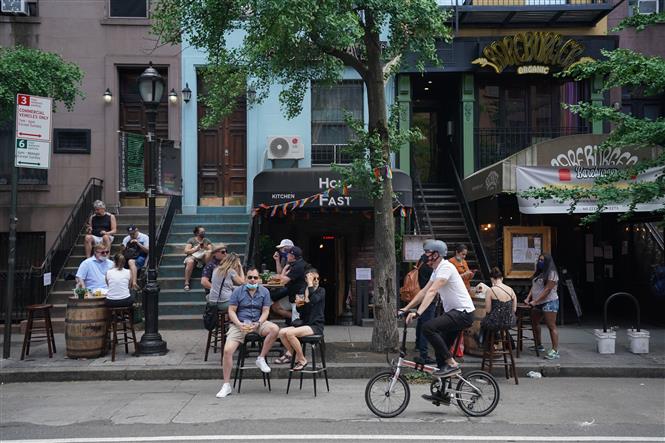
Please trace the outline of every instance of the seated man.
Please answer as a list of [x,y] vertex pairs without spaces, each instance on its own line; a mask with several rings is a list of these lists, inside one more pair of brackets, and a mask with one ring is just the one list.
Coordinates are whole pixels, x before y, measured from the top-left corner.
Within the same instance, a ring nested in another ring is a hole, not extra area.
[[276,251],[273,256],[273,258],[275,261],[276,270],[277,274],[282,274],[287,263],[287,255],[290,248],[294,246],[294,243],[289,239],[283,239],[276,247]]
[[131,285],[132,289],[139,289],[137,282],[137,276],[138,272],[145,264],[149,250],[149,237],[145,234],[141,233],[135,225],[131,225],[127,228],[128,234],[123,240],[123,255],[126,261],[126,265],[129,269],[131,274]]
[[201,278],[200,282],[205,291],[206,295],[210,292],[212,285],[212,280],[213,272],[224,258],[227,256],[227,247],[223,242],[213,246],[211,253],[212,255],[210,260],[203,269]]
[[104,202],[100,200],[97,200],[93,202],[94,214],[89,219],[87,224],[86,233],[84,244],[85,254],[86,258],[91,256],[93,247],[98,244],[104,243],[109,250],[114,238],[113,236],[116,232],[117,226],[116,219],[114,215],[106,212],[106,208]]
[[441,316],[433,318],[423,325],[423,333],[435,351],[438,368],[432,375],[443,377],[452,375],[460,370],[449,349],[451,344],[458,333],[472,325],[474,307],[473,302],[460,275],[453,264],[443,258],[447,255],[447,247],[445,243],[439,240],[427,240],[423,246],[424,251],[430,265],[434,270],[428,283],[401,311],[405,312],[414,307],[419,307],[415,313],[409,313],[406,319],[407,324],[422,315],[432,302],[437,294],[440,298],[444,312]]
[[303,352],[299,337],[314,335],[323,335],[325,316],[325,289],[319,286],[319,275],[317,269],[311,268],[307,272],[305,279],[308,287],[305,290],[304,297],[296,299],[296,304],[302,311],[302,315],[303,325],[299,327],[287,327],[280,330],[278,336],[286,349],[285,354],[274,361],[277,364],[283,364],[290,363],[292,358],[295,358],[295,364],[292,370],[297,371],[303,370],[308,364]]
[[286,286],[283,289],[272,292],[271,297],[273,302],[272,309],[279,316],[287,319],[287,325],[290,321],[298,318],[298,314],[295,307],[295,298],[297,294],[303,294],[306,287],[305,278],[305,269],[309,265],[302,259],[302,251],[299,247],[295,246],[288,249],[287,256],[288,269],[280,277],[281,282]]
[[184,260],[185,270],[184,281],[185,279],[184,290],[186,291],[190,291],[190,284],[191,276],[195,267],[203,268],[209,259],[212,246],[212,242],[205,237],[206,234],[204,226],[196,226],[193,231],[194,236],[188,240],[184,250],[186,257]]
[[233,354],[244,341],[246,333],[255,332],[265,337],[262,349],[256,360],[256,365],[263,373],[268,373],[272,370],[265,361],[265,357],[277,338],[279,330],[277,325],[267,320],[271,302],[270,295],[267,289],[260,285],[259,271],[255,268],[249,268],[246,275],[247,283],[234,290],[229,301],[228,313],[230,324],[224,348],[223,361],[223,386],[216,396],[221,399],[233,393],[230,381],[233,362]]
[[109,250],[104,243],[99,243],[94,248],[94,252],[93,256],[86,259],[81,262],[76,274],[77,287],[90,289],[92,291],[100,290],[105,294],[108,289],[106,278],[106,273],[114,267],[114,263],[108,258]]

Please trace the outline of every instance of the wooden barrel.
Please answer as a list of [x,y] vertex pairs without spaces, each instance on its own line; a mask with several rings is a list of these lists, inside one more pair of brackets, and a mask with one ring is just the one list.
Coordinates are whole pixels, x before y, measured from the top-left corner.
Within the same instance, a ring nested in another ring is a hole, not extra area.
[[65,324],[66,353],[69,358],[95,358],[104,354],[106,350],[106,346],[108,317],[108,310],[105,305],[105,298],[88,298],[81,300],[71,296],[68,301],[66,313]]
[[478,356],[482,356],[482,348],[478,341],[480,330],[480,323],[486,314],[485,303],[485,298],[474,297],[472,297],[475,308],[474,315],[474,321],[471,327],[466,330],[464,337],[465,353],[471,355]]

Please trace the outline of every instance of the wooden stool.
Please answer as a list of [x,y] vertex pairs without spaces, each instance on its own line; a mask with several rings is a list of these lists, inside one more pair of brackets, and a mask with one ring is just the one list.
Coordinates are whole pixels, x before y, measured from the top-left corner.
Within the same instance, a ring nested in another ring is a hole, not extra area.
[[[263,344],[264,339],[265,338],[254,332],[245,335],[245,339],[239,348],[235,371],[233,387],[235,388],[237,381],[238,383],[238,387],[237,392],[240,393],[243,376],[243,371],[250,369],[256,369],[260,371],[255,365],[245,366],[245,359],[255,352],[257,356],[260,354]],[[265,373],[261,371],[264,387],[267,386],[271,392],[270,373]]]
[[228,331],[229,321],[228,316],[226,312],[218,311],[217,326],[213,330],[208,332],[205,352],[204,361],[208,360],[209,351],[212,345],[213,353],[217,353],[219,348],[221,350],[222,356],[220,360],[220,365],[223,358],[223,351],[226,339],[226,332]]
[[[525,340],[535,343],[534,344],[536,355],[539,357],[538,347],[541,343],[537,343],[533,329],[533,326],[531,318],[531,311],[532,307],[530,305],[519,303],[517,307],[516,316],[517,341],[516,350],[516,356],[518,359],[523,348],[523,344]],[[524,331],[530,331],[531,337],[525,337],[524,335]]]
[[[507,380],[512,375],[515,380],[515,384],[518,384],[518,377],[514,360],[512,349],[511,337],[508,329],[501,329],[497,331],[493,330],[489,331],[489,340],[487,344],[487,349],[484,351],[481,366],[481,370],[485,370],[486,364],[488,368],[487,372],[492,373],[493,362],[499,362],[499,365],[504,365]],[[500,349],[495,349],[495,345],[499,345]],[[507,361],[509,356],[510,362]]]
[[[111,335],[110,340],[112,359],[113,363],[115,360],[117,344],[124,344],[126,354],[130,353],[128,343],[134,343],[134,353],[137,354],[137,344],[133,320],[133,306],[126,307],[109,307],[109,331]],[[119,328],[122,335],[122,339],[118,339],[118,332]],[[128,331],[131,331],[131,337],[128,337]]]
[[[53,329],[51,320],[50,311],[53,306],[52,304],[37,304],[27,306],[28,316],[20,360],[23,360],[27,354],[29,355],[31,343],[38,343],[46,341],[48,345],[49,358],[51,358],[56,351]],[[34,324],[35,319],[43,321]]]
[[[300,390],[302,390],[303,380],[304,373],[312,374],[314,392],[315,398],[317,395],[317,376],[319,373],[323,373],[325,378],[327,391],[330,392],[327,372],[327,368],[325,360],[325,343],[323,335],[313,335],[308,336],[300,337],[299,340],[302,346],[303,354],[306,354],[306,345],[309,344],[311,348],[311,369],[307,370],[295,371],[293,369],[295,365],[295,357],[292,358],[289,374],[286,393],[289,394],[290,385],[294,371],[300,373]],[[321,365],[317,366],[316,354],[318,349]]]

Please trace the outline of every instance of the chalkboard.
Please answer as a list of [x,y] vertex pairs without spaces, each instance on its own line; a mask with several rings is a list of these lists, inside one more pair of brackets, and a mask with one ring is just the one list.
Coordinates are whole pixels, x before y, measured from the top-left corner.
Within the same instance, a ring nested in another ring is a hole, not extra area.
[[572,301],[576,314],[579,323],[582,317],[582,311],[572,280],[568,275],[566,270],[562,268],[562,272],[564,283]]

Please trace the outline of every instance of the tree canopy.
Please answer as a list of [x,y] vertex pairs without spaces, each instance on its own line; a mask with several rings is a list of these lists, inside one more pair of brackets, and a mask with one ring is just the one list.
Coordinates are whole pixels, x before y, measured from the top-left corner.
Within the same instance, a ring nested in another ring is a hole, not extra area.
[[[621,216],[626,219],[632,215],[638,204],[651,203],[665,197],[665,175],[661,169],[655,180],[650,182],[630,180],[650,168],[662,168],[665,164],[665,152],[661,149],[653,159],[644,160],[624,169],[618,169],[596,179],[591,187],[572,186],[564,188],[548,186],[523,192],[522,196],[541,200],[552,199],[571,203],[570,213],[581,200],[595,200],[598,206],[596,212],[582,218],[582,223],[589,223],[597,220],[609,204],[627,204],[630,210]],[[610,51],[601,51],[605,59],[577,64],[561,74],[578,81],[599,76],[603,79],[602,91],[623,87],[633,94],[640,96],[655,96],[665,93],[665,58],[657,56],[648,56],[629,49],[620,48]],[[665,117],[661,115],[657,119],[639,118],[609,106],[581,102],[576,104],[562,104],[564,108],[588,120],[610,122],[614,126],[608,137],[599,148],[608,150],[620,147],[630,147],[643,150],[665,147]],[[655,14],[637,14],[622,21],[614,31],[634,27],[638,32],[655,23],[665,23],[665,13]],[[665,217],[665,207],[658,211]]]
[[0,122],[4,123],[13,119],[16,97],[18,93],[23,93],[54,98],[64,104],[67,110],[71,111],[77,98],[83,98],[84,96],[80,89],[84,73],[77,65],[63,60],[59,55],[35,49],[19,47],[0,48]]

